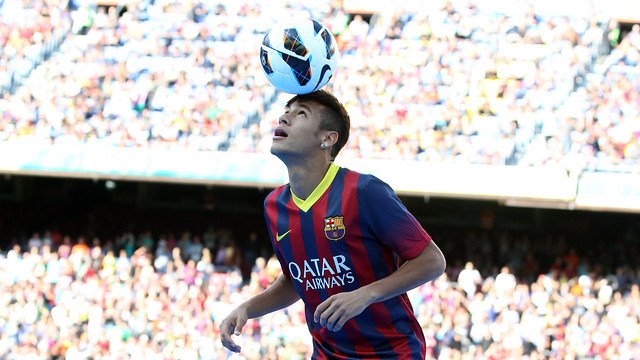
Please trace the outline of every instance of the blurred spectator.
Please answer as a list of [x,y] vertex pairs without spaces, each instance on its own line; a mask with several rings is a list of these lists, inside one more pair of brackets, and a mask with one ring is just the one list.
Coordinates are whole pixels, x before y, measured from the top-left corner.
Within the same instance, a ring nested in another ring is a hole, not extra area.
[[503,266],[500,271],[500,273],[496,275],[494,284],[493,285],[496,290],[497,295],[501,297],[509,295],[515,290],[516,286],[516,279],[514,275],[510,271],[509,267]]
[[169,248],[165,239],[161,239],[158,243],[154,259],[154,266],[159,273],[166,273],[168,264],[171,256],[171,252]]
[[203,244],[201,242],[200,237],[196,235],[193,239],[186,244],[184,249],[185,255],[187,258],[192,260],[196,262],[200,260],[202,255],[203,248]]
[[471,262],[466,262],[464,269],[462,269],[458,275],[457,280],[459,288],[465,292],[468,299],[473,298],[476,292],[480,286],[482,281],[482,278],[479,271],[474,268],[474,264]]

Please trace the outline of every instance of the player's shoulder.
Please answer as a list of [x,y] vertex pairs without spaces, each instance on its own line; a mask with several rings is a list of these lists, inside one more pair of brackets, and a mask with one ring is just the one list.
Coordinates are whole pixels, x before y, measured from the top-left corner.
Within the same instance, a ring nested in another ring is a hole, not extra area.
[[357,171],[346,168],[341,168],[341,171],[345,171],[345,179],[351,179],[352,184],[362,191],[369,191],[378,189],[381,187],[389,187],[388,184],[376,176],[372,174],[368,173],[361,173]]
[[279,196],[289,188],[289,184],[285,184],[277,187],[270,192],[269,193],[265,198],[264,202],[266,207],[270,202],[276,203],[275,202]]
[[267,197],[272,196],[277,196],[287,189],[289,186],[289,184],[286,184],[279,186],[274,189],[269,193]]

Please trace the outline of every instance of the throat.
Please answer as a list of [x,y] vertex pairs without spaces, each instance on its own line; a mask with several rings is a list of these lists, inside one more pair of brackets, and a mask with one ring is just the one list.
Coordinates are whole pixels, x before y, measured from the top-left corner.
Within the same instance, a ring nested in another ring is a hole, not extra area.
[[[314,169],[310,169],[306,171],[292,171],[289,168],[289,183],[292,193],[299,201],[303,202],[310,207],[318,199],[326,192],[336,175],[340,167],[329,164],[325,167]],[[306,211],[302,206],[301,208]]]

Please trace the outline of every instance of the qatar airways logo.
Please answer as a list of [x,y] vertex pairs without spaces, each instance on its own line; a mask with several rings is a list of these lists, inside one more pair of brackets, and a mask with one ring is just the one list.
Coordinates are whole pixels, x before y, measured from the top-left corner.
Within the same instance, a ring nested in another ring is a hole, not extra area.
[[335,255],[332,259],[322,258],[323,259],[316,258],[303,261],[302,265],[292,262],[289,263],[289,271],[293,279],[304,285],[306,290],[310,290],[328,289],[339,286],[343,286],[347,284],[353,283],[355,279],[351,268],[345,264],[346,259],[344,255]]

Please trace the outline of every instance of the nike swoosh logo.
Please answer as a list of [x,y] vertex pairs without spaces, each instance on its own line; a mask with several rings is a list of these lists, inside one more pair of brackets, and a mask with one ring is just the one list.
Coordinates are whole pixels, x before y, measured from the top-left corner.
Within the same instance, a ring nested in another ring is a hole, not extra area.
[[278,242],[284,238],[285,236],[291,232],[291,230],[288,231],[281,235],[276,234],[276,239]]
[[321,70],[321,73],[318,82],[313,90],[314,91],[318,88],[324,77],[326,72],[330,70],[330,66],[326,64],[325,64]]

